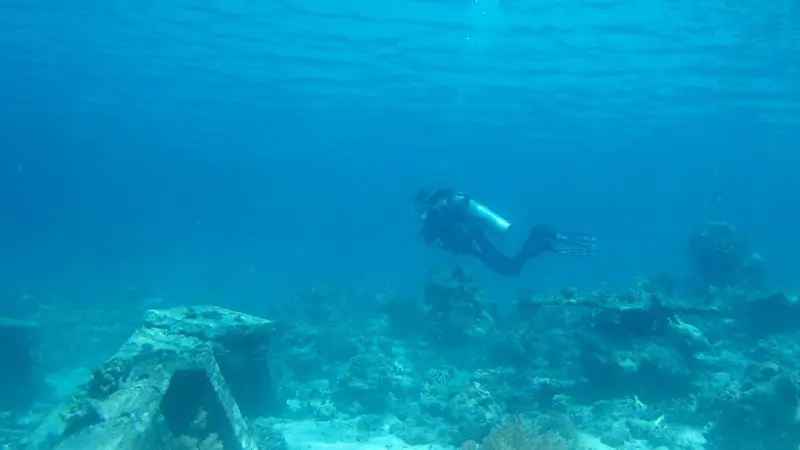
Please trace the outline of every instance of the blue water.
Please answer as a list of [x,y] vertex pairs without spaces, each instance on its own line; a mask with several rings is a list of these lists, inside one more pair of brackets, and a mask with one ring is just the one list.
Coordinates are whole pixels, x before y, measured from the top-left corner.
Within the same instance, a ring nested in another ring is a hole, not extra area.
[[520,277],[502,278],[470,261],[464,261],[492,291],[505,295],[520,288],[553,289],[565,284],[590,287],[605,283],[621,287],[664,269],[681,274],[686,270],[685,242],[708,220],[729,220],[746,232],[767,261],[772,285],[797,287],[800,120],[800,4],[792,1],[510,1],[468,0],[367,2],[354,0],[57,2],[7,0],[0,5],[0,283],[5,296],[31,289],[89,301],[122,302],[153,296],[185,301],[201,298],[231,304],[263,301],[273,295],[328,282],[368,287],[387,286],[418,293],[430,264],[453,262],[453,258],[421,243],[411,200],[418,188],[444,185],[467,191],[522,226],[503,248],[515,249],[529,224],[540,223],[598,235],[601,254],[586,261],[549,255],[533,261]]

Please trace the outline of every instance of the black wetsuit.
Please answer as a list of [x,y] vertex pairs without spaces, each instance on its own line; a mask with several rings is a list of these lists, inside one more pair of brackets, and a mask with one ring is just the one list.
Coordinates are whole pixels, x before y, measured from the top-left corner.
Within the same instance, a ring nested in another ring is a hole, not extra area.
[[[501,252],[484,233],[467,211],[468,198],[451,190],[441,189],[424,200],[425,208],[420,234],[428,245],[436,245],[455,254],[471,255],[476,257],[485,265],[501,275],[515,275],[521,272],[528,260],[548,251],[562,254],[586,256],[594,253],[594,238],[590,236],[559,232],[549,227],[541,225],[534,226],[531,230],[528,238],[520,250],[514,255],[510,257]],[[557,243],[573,244],[573,248],[560,248]]]

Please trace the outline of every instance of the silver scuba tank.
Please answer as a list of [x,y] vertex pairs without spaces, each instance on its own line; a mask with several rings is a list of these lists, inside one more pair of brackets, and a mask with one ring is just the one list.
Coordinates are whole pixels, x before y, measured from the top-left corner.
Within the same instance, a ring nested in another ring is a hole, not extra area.
[[470,216],[477,220],[480,225],[489,230],[501,235],[505,233],[511,225],[510,222],[484,205],[470,198],[467,207],[467,211]]

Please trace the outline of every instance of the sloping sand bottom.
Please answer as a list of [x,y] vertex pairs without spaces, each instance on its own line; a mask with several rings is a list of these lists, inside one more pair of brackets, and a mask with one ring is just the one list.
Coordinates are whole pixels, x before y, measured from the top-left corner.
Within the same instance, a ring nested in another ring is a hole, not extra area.
[[[435,444],[423,445],[409,445],[401,439],[391,434],[386,429],[386,434],[374,433],[369,438],[359,437],[364,435],[356,429],[356,421],[334,421],[320,422],[308,421],[289,422],[276,425],[276,430],[282,432],[291,450],[452,450],[452,447],[443,446]],[[588,435],[581,435],[577,444],[578,450],[613,450],[613,448],[602,443],[598,438]]]

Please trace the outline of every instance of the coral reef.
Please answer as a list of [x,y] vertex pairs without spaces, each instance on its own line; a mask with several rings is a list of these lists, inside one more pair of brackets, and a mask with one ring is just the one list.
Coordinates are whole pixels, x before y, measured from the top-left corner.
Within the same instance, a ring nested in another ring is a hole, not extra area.
[[477,450],[478,448],[486,450],[568,450],[573,447],[573,443],[556,432],[550,431],[541,432],[532,427],[522,416],[515,418],[505,425],[493,428],[490,432],[481,442],[480,447],[476,442],[471,440],[462,444],[461,450]]
[[[525,294],[508,314],[462,270],[434,269],[419,300],[385,293],[374,299],[381,319],[376,319],[374,311],[353,318],[354,305],[318,321],[309,321],[285,331],[283,342],[314,342],[314,346],[275,346],[274,359],[280,370],[279,381],[292,418],[328,420],[366,415],[398,417],[390,430],[410,444],[439,443],[454,445],[481,439],[516,415],[522,414],[535,425],[549,423],[557,441],[578,444],[587,432],[613,448],[659,447],[697,449],[714,444],[718,448],[735,448],[748,435],[750,448],[769,445],[776,449],[796,450],[796,386],[800,365],[791,358],[800,324],[792,319],[799,311],[794,297],[736,287],[715,290],[700,298],[679,297],[672,283],[642,279],[625,293],[600,289],[586,293],[570,287],[553,294]],[[744,416],[759,414],[765,419],[741,423]],[[312,363],[313,370],[295,371]]]
[[[523,293],[513,302],[504,303],[488,295],[468,272],[459,269],[433,268],[418,299],[387,290],[378,292],[323,286],[268,305],[261,312],[275,323],[218,308],[186,308],[146,312],[144,323],[118,354],[97,368],[75,396],[61,403],[31,436],[32,448],[71,448],[69,442],[100,449],[88,436],[113,436],[143,445],[147,436],[162,435],[153,448],[236,448],[237,439],[247,439],[257,448],[281,449],[288,445],[317,450],[344,439],[389,448],[393,445],[492,450],[546,449],[559,450],[591,448],[697,450],[747,449],[796,450],[800,441],[800,320],[800,303],[794,295],[757,290],[752,283],[728,283],[693,296],[681,292],[669,276],[638,280],[627,291],[563,289],[552,293]],[[139,432],[127,434],[133,424]]]

